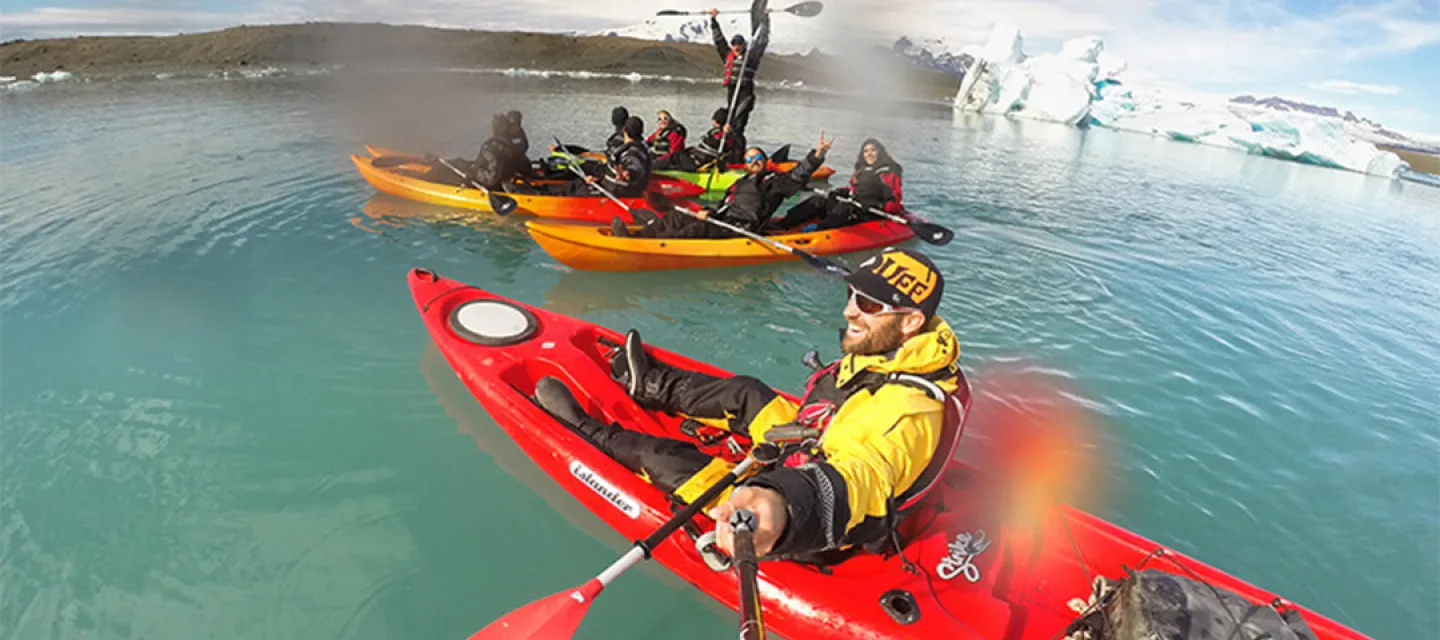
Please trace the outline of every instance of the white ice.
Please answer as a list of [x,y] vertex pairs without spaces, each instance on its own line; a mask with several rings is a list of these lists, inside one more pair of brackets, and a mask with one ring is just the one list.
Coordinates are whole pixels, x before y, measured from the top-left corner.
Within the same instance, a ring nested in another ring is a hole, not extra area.
[[1020,31],[1008,25],[996,25],[986,45],[972,53],[985,61],[969,71],[979,75],[968,95],[956,95],[955,108],[1143,133],[1175,140],[1225,147],[1268,156],[1395,179],[1409,167],[1394,153],[1381,150],[1365,138],[1374,137],[1367,123],[1348,123],[1338,118],[1224,102],[1179,100],[1163,91],[1133,88],[1120,82],[1127,63],[1105,52],[1103,41],[1093,36],[1066,40],[1058,53],[1029,56],[1024,51]]

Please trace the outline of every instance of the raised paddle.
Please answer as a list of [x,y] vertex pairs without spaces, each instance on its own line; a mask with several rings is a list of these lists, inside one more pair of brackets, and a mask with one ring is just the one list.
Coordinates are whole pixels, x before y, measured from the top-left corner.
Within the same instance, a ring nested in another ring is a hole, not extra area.
[[574,589],[557,593],[512,611],[471,636],[469,640],[562,640],[572,637],[594,599],[610,583],[642,560],[650,557],[651,552],[672,534],[681,528],[755,464],[755,459],[747,457],[688,506],[677,513],[646,538],[636,542],[628,552],[594,578]]
[[755,551],[753,535],[758,523],[756,516],[748,509],[738,509],[731,515],[730,525],[734,533],[734,552],[732,566],[736,572],[739,585],[740,640],[764,640],[766,635],[761,614],[760,598],[757,581],[758,562]]
[[846,202],[889,220],[910,226],[921,240],[932,245],[941,246],[949,244],[954,236],[953,231],[945,227],[920,220],[892,214],[877,208],[867,206],[850,197],[831,193],[820,189],[811,188],[810,191],[821,195],[832,196],[843,202]]
[[506,216],[515,210],[518,206],[518,202],[513,198],[503,194],[496,193],[478,184],[468,175],[452,165],[443,158],[427,155],[424,159],[411,156],[385,156],[372,160],[372,166],[379,168],[388,168],[416,162],[429,163],[432,159],[455,173],[463,179],[467,185],[483,192],[488,198],[491,208],[497,215]]
[[[739,94],[744,82],[744,78],[747,67],[749,55],[753,48],[747,46],[742,54],[740,67],[735,79],[731,97],[727,112],[727,120],[717,147],[718,157],[713,161],[710,173],[705,185],[707,191],[717,178],[721,165],[727,165],[726,143],[734,119]],[[763,21],[760,26],[756,27],[750,38],[752,43],[758,38],[760,31],[767,27]],[[753,85],[754,80],[753,75],[751,79]]]
[[849,269],[839,264],[814,255],[802,250],[760,235],[709,216],[702,218],[697,213],[676,205],[662,194],[651,192],[646,195],[647,203],[657,210],[675,211],[704,221],[774,248],[796,256],[815,268],[827,274],[844,278],[851,273]]
[[[814,17],[820,14],[824,7],[823,3],[815,1],[809,1],[795,4],[784,9],[767,11],[771,13],[778,11],[805,18]],[[655,15],[660,16],[677,16],[708,15],[710,11],[704,10],[695,11],[675,10],[661,10]],[[725,14],[751,13],[747,10],[731,10],[719,11],[716,13]]]

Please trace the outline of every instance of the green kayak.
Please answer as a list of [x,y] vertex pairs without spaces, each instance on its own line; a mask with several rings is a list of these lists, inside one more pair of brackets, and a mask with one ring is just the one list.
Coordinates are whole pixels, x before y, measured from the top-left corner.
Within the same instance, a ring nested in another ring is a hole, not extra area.
[[725,191],[745,173],[739,170],[729,170],[715,173],[707,172],[703,173],[678,171],[655,171],[654,175],[664,176],[696,184],[709,191],[720,192]]

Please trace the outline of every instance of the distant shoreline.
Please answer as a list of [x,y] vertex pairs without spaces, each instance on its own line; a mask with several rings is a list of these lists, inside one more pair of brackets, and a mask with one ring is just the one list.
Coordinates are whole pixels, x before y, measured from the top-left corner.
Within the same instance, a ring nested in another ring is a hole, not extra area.
[[[298,70],[343,66],[347,68],[436,68],[514,69],[705,78],[719,78],[724,71],[713,47],[707,45],[653,41],[617,36],[580,36],[544,33],[500,32],[364,23],[311,23],[303,24],[235,27],[217,31],[169,36],[115,36],[11,41],[0,44],[0,75],[27,79],[35,74],[62,70],[82,76],[193,71],[240,72],[275,67]],[[809,88],[843,90],[854,85],[848,60],[826,55],[783,55],[767,54],[758,77],[762,83],[803,83]],[[880,65],[885,75],[908,94],[893,97],[927,100],[950,99],[958,87],[958,80],[950,74],[916,67],[899,55],[880,48],[858,53],[870,65]]]
[[1376,146],[1380,149],[1394,153],[1410,165],[1412,171],[1440,176],[1440,154],[1429,154],[1405,148],[1381,144]]

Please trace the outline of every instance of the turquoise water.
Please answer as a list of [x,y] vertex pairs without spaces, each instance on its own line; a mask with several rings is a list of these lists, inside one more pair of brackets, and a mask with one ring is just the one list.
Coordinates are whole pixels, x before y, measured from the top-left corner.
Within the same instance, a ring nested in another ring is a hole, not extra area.
[[[524,108],[533,141],[599,142],[611,106],[622,102],[647,118],[667,106],[696,131],[714,105],[713,87],[548,80],[495,80],[455,75],[407,82],[290,78],[77,84],[0,97],[0,266],[0,638],[462,638],[515,606],[590,578],[626,546],[536,471],[470,397],[429,345],[403,281],[415,265],[613,327],[639,326],[649,341],[787,386],[802,382],[801,354],[814,347],[833,355],[841,289],[797,264],[699,272],[571,273],[536,248],[517,224],[376,195],[345,157],[366,142],[469,155],[497,108]],[[878,135],[905,164],[910,205],[957,230],[954,244],[932,252],[949,277],[943,311],[963,338],[967,368],[1020,364],[1070,387],[1104,429],[1093,437],[1109,453],[1095,481],[1111,489],[1098,514],[1381,638],[1436,638],[1440,613],[1440,189],[1131,135],[951,114],[948,109],[872,107],[840,112],[818,95],[766,93],[751,130],[760,143],[809,145],[820,127],[839,137],[834,164],[846,165],[864,135]],[[732,638],[732,616],[656,566],[627,575],[590,610],[581,637]]]

